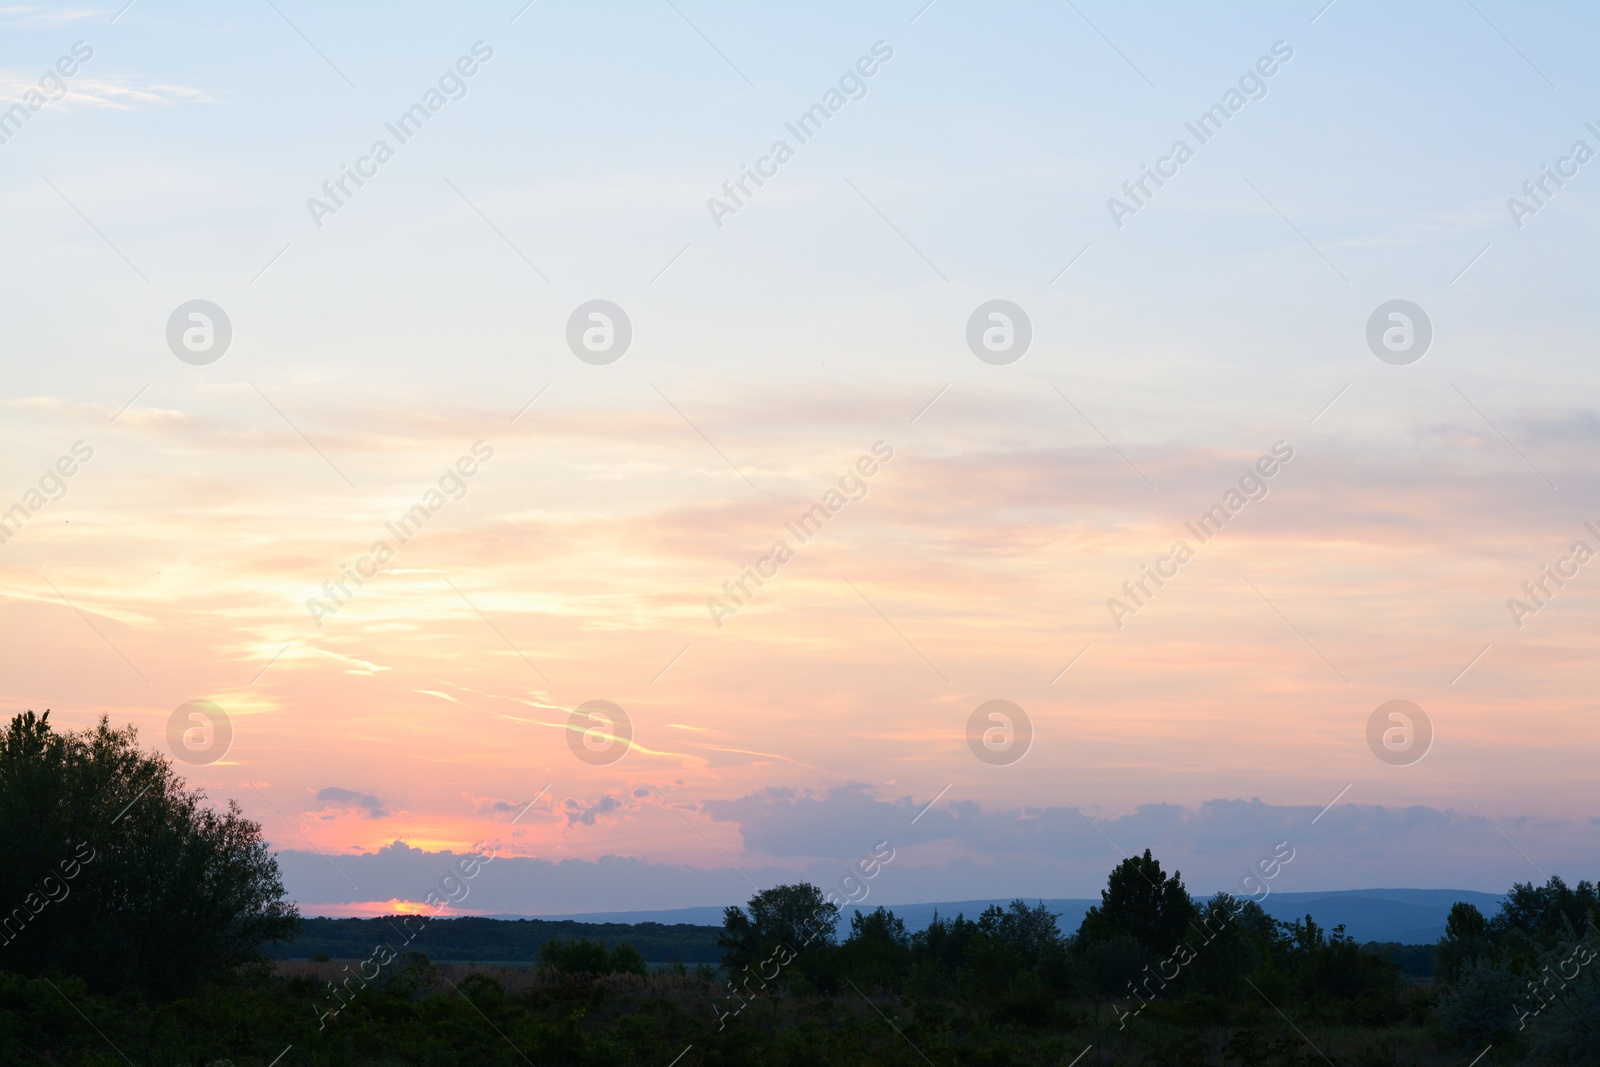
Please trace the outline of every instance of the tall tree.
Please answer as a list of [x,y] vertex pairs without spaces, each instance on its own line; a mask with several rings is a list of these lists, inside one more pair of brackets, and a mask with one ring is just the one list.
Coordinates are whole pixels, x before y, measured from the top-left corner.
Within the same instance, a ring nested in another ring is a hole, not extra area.
[[104,717],[93,729],[60,733],[31,711],[12,719],[0,740],[0,905],[10,909],[0,915],[0,967],[31,975],[55,968],[81,977],[99,991],[133,990],[159,998],[175,995],[260,956],[262,944],[291,938],[299,922],[260,829],[233,801],[223,813],[206,806],[204,791],[189,789],[164,757],[139,750],[135,727],[113,730]]
[[748,913],[737,907],[725,908],[723,933],[717,937],[724,968],[731,978],[752,964],[763,965],[770,959],[785,960],[834,944],[839,907],[827,900],[822,890],[808,882],[758,891],[749,901]]
[[1446,986],[1454,984],[1468,962],[1481,958],[1492,958],[1495,954],[1488,921],[1474,904],[1467,902],[1456,902],[1451,907],[1446,924],[1446,934],[1438,945],[1434,966],[1434,977]]
[[1193,928],[1199,912],[1183,885],[1180,871],[1168,876],[1147,848],[1142,856],[1127,858],[1113,869],[1101,894],[1101,904],[1091,907],[1083,920],[1078,936],[1081,942],[1110,939],[1120,935],[1133,937],[1145,950],[1166,957]]

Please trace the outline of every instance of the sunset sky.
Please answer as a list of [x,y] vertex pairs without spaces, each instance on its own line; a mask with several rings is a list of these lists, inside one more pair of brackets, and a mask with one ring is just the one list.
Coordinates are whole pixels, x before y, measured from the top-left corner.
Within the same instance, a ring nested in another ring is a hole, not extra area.
[[[1596,656],[1600,510],[1595,233],[1600,145],[1592,6],[1263,4],[1207,11],[940,2],[747,10],[682,0],[593,8],[518,0],[451,9],[286,2],[242,7],[118,0],[107,7],[0,8],[0,106],[27,110],[1,145],[5,496],[3,706],[45,710],[60,727],[131,723],[214,800],[236,799],[265,829],[304,912],[363,912],[421,901],[455,854],[484,841],[507,859],[462,910],[535,915],[730,903],[800,873],[823,884],[885,840],[896,853],[873,892],[881,902],[1093,894],[1120,853],[1152,848],[1199,893],[1229,888],[1280,840],[1296,846],[1282,889],[1406,886],[1495,890],[1550,874],[1594,878],[1600,846]],[[1032,322],[1026,354],[999,366],[968,350],[968,316],[991,299],[1015,302]],[[568,348],[568,317],[592,299],[621,306],[633,335],[620,360],[592,364]],[[1394,299],[1423,308],[1433,336],[1420,360],[1390,364],[1368,347],[1368,317]],[[222,357],[196,365],[169,348],[168,318],[194,299],[223,308],[233,335]],[[1433,733],[1423,759],[1381,759],[1368,722],[1391,699],[1419,705]],[[1014,701],[1032,725],[1026,755],[978,758],[968,720],[989,700]],[[232,732],[225,755],[169,747],[169,722],[188,701],[212,701]],[[574,708],[600,699],[623,709],[633,738],[595,756],[569,726]],[[779,140],[793,151],[729,213],[707,207]],[[381,141],[393,151],[328,212],[307,205]],[[1187,529],[1244,479],[1252,496],[1208,542]],[[1126,590],[1181,541],[1193,553],[1140,604]],[[726,592],[783,540],[792,555],[739,605]],[[382,540],[393,556],[347,596],[324,591]],[[1204,143],[1185,127],[1244,83],[1243,103]],[[842,84],[841,107],[804,143],[786,127]],[[1124,192],[1180,140],[1193,151],[1160,186]],[[403,142],[387,128],[432,91],[440,106]],[[788,527],[819,503],[828,521],[804,543]],[[420,503],[429,518],[403,542],[388,526]],[[1564,166],[1577,172],[1533,198],[1522,187]]]

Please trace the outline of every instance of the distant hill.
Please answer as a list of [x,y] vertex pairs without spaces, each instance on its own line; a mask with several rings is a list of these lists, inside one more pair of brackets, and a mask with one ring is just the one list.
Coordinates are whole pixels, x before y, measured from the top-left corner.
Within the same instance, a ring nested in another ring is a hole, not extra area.
[[519,918],[456,917],[406,924],[398,917],[358,918],[305,917],[300,934],[293,942],[276,947],[278,958],[305,959],[323,952],[333,959],[366,959],[378,944],[387,944],[398,952],[419,950],[435,962],[534,963],[546,941],[584,938],[601,942],[610,948],[623,941],[633,944],[651,963],[717,963],[720,959],[715,942],[720,926],[667,925],[647,920],[626,924]]
[[1446,920],[1451,906],[1458,901],[1473,903],[1486,917],[1495,915],[1504,899],[1504,895],[1462,890],[1372,889],[1308,893],[1272,894],[1262,907],[1275,918],[1286,921],[1312,915],[1320,926],[1345,925],[1347,933],[1359,941],[1380,941],[1407,944],[1433,944],[1444,936]]
[[[1308,913],[1325,929],[1344,924],[1347,934],[1359,941],[1397,942],[1403,944],[1432,944],[1443,936],[1449,909],[1457,900],[1473,903],[1488,917],[1496,912],[1504,896],[1474,891],[1441,889],[1365,889],[1320,892],[1272,893],[1261,905],[1272,917],[1285,921],[1302,919]],[[723,913],[722,907],[695,907],[657,911],[611,912],[566,916],[561,918],[594,923],[676,923],[720,927]],[[1007,905],[1012,898],[885,905],[913,931],[925,929],[936,913],[950,918],[960,912],[973,919],[991,904]],[[1096,898],[1047,898],[1042,902],[1059,916],[1058,923],[1065,934],[1075,933],[1089,907],[1100,902]],[[850,911],[861,909],[848,909],[841,920],[840,934],[847,930]]]

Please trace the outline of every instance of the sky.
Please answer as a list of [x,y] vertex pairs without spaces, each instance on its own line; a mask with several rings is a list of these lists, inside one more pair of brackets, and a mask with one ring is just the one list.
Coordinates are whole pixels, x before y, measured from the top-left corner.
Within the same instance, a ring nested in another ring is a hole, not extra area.
[[130,723],[214,801],[237,800],[281,855],[289,893],[309,915],[416,909],[467,850],[497,858],[455,911],[539,915],[726,904],[798,877],[884,902],[1094,894],[1121,856],[1149,848],[1200,894],[1276,869],[1274,889],[1506,887],[1600,873],[1597,688],[1596,241],[1600,100],[1593,61],[1600,11],[1582,4],[975,5],[954,2],[740,7],[712,3],[214,6],[117,2],[0,8],[3,410],[0,689],[7,714],[48,708],[61,728]]

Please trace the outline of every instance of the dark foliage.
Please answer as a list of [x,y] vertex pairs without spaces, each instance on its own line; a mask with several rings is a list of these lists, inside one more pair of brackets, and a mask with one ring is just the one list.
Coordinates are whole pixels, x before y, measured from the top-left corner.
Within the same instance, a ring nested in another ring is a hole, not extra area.
[[551,941],[542,946],[539,957],[541,964],[565,975],[582,975],[597,976],[622,973],[641,975],[647,974],[647,964],[642,954],[631,944],[621,943],[608,951],[604,945],[583,939],[568,942]]
[[1114,868],[1101,895],[1102,904],[1089,908],[1079,932],[1080,940],[1093,941],[1125,936],[1132,937],[1147,951],[1158,956],[1168,956],[1191,931],[1200,914],[1185,889],[1178,871],[1167,877],[1158,862],[1147,848],[1141,857],[1128,858]]
[[1467,1045],[1516,1040],[1527,1043],[1540,1064],[1600,1063],[1600,897],[1594,883],[1583,881],[1571,888],[1558,876],[1552,876],[1544,886],[1516,883],[1494,916],[1486,918],[1472,905],[1458,903],[1451,909],[1445,938],[1439,943],[1435,975],[1442,989],[1435,1011],[1439,1027]]
[[97,991],[134,990],[156,998],[173,996],[259,957],[262,944],[291,936],[298,921],[257,823],[247,820],[234,802],[220,813],[204,805],[204,792],[187,789],[165,758],[140,751],[134,727],[113,731],[104,717],[94,729],[61,734],[51,729],[47,713],[15,716],[0,739],[0,906],[8,909],[0,918],[0,966],[28,976],[53,970],[76,975]]
[[[563,920],[503,919],[462,916],[432,918],[417,940],[432,960],[486,963],[529,963],[539,960],[542,947],[552,941],[590,940],[612,949],[626,940],[651,963],[718,963],[721,957],[717,942],[721,927],[654,923],[587,923]],[[319,954],[336,959],[363,959],[375,944],[393,936],[393,918],[340,918],[306,917],[295,940],[277,946],[273,954],[284,959],[310,959]]]
[[753,971],[762,983],[778,982],[782,988],[794,988],[798,979],[806,980],[799,988],[822,986],[831,990],[835,984],[837,962],[834,953],[839,907],[828,900],[822,890],[808,882],[760,891],[749,900],[748,911],[732,906],[725,910],[723,931],[717,940],[725,973],[741,977]]

